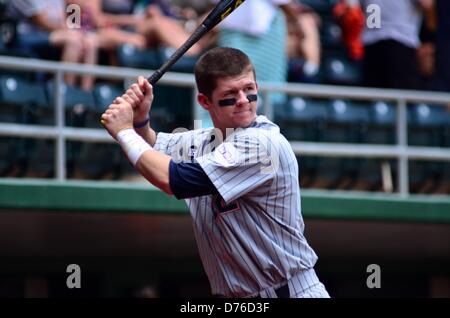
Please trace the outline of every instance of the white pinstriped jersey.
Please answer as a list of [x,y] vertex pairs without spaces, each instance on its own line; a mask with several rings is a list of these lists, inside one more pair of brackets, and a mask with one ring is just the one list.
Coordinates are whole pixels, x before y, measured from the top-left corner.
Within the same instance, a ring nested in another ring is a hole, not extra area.
[[304,226],[301,210],[297,160],[288,141],[280,134],[279,127],[263,116],[258,116],[250,127],[237,130],[220,143],[220,139],[212,137],[214,129],[195,130],[176,134],[159,133],[154,148],[171,156],[175,162],[198,162],[211,180],[220,194],[202,196],[186,200],[193,219],[194,231],[203,265],[211,284],[212,294],[230,297],[240,297],[251,296],[262,290],[285,282],[301,270],[313,268],[317,260],[316,254],[308,244],[303,234]]

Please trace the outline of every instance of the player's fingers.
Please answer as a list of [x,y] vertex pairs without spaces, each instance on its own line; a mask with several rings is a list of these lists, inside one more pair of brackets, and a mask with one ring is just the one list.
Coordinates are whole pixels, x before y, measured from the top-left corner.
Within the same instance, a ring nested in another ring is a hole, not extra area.
[[128,97],[130,97],[132,101],[133,101],[135,105],[133,106],[138,106],[141,102],[141,100],[134,91],[134,90],[130,88],[131,89],[128,89],[126,93]]
[[120,109],[124,103],[122,101],[121,103],[113,104],[112,104],[107,108],[110,109]]
[[150,93],[151,92],[152,94],[153,89],[152,85],[150,83],[147,79],[144,79],[144,87],[146,88],[146,92]]
[[136,103],[135,102],[129,95],[125,94],[121,97],[125,100],[128,105],[134,108],[137,105],[135,105]]
[[145,79],[144,82],[145,92],[145,96],[148,100],[149,99],[153,98],[153,89],[152,85],[148,82],[149,81]]
[[146,79],[142,76],[139,76],[138,79],[138,84],[142,91],[145,92],[145,83]]
[[104,125],[108,124],[110,119],[110,115],[106,113],[104,113],[101,115],[101,119],[100,121],[102,125]]
[[138,98],[140,102],[144,99],[144,94],[141,89],[139,85],[137,84],[133,84],[130,88],[134,94]]
[[117,99],[119,103],[117,104],[119,107],[120,109],[120,105],[122,105],[126,106],[131,107],[131,104],[123,97],[126,97],[125,93],[124,95],[120,96],[122,97],[117,97]]

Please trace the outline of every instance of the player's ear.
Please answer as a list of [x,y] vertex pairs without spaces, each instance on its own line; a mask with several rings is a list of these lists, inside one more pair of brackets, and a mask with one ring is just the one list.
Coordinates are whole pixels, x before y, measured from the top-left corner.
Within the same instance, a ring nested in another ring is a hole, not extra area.
[[208,110],[211,108],[212,104],[209,98],[205,95],[201,93],[198,93],[197,98],[198,103],[205,109]]

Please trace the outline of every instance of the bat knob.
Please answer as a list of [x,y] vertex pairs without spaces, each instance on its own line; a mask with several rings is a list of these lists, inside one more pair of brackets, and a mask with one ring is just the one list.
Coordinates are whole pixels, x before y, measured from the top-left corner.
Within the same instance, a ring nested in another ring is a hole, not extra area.
[[101,119],[100,122],[103,126],[106,124],[105,120]]

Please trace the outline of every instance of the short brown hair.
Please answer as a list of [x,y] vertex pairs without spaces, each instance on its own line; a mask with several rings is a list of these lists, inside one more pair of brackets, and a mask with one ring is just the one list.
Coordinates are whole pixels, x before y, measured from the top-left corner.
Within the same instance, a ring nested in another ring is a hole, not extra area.
[[249,71],[252,71],[256,79],[254,67],[246,54],[238,49],[226,47],[216,47],[203,54],[197,62],[194,70],[197,87],[199,92],[211,98],[212,93],[216,87],[216,81],[218,78],[222,78],[240,75]]

